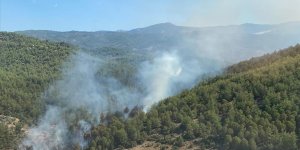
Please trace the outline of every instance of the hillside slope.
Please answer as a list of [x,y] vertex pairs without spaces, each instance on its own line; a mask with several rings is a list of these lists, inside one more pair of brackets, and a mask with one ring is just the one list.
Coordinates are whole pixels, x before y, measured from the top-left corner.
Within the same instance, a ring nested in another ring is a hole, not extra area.
[[[202,149],[249,149],[253,150],[258,149],[286,149],[293,150],[299,149],[300,123],[300,44],[282,51],[246,61],[228,68],[227,73],[204,81],[195,87],[180,94],[166,99],[162,101],[145,113],[138,107],[130,111],[126,110],[113,114],[102,115],[102,123],[92,129],[91,133],[87,134],[86,139],[90,140],[90,144],[89,149],[104,149],[125,148],[134,147],[145,142],[150,143],[155,142],[160,144],[154,148],[172,149],[184,146],[190,148],[196,147]],[[128,114],[129,118],[125,119],[124,114]],[[151,145],[147,148],[153,149]]]
[[15,117],[19,120],[21,124],[30,123],[37,120],[44,109],[45,103],[41,99],[43,91],[48,87],[50,83],[59,77],[61,65],[72,52],[72,47],[64,43],[57,43],[42,41],[36,39],[13,33],[0,32],[0,116],[4,115],[0,119],[0,149],[8,149],[12,146],[16,146],[15,140],[16,140],[15,136],[18,136],[22,125],[17,125],[15,130],[16,134],[8,131],[6,118]]

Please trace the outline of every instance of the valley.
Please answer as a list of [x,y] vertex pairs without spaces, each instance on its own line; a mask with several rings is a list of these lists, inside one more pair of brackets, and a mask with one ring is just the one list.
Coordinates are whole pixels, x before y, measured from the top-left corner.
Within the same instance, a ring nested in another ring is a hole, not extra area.
[[12,33],[0,31],[0,75],[1,79],[0,90],[0,130],[0,149],[129,149],[229,149],[299,149],[299,86],[299,62],[300,50],[297,44],[300,40],[298,28],[300,23],[294,22],[284,24],[268,25],[246,24],[231,26],[208,27],[200,28],[178,26],[168,23],[160,24],[128,31],[108,31],[86,32],[76,31],[64,32],[31,30]]

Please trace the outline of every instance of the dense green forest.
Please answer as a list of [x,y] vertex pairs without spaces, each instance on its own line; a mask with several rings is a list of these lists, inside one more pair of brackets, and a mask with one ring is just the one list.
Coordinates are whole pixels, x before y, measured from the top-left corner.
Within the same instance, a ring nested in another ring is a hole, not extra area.
[[[299,108],[300,104],[300,44],[296,46],[257,58],[242,62],[227,68],[224,74],[203,81],[193,88],[185,91],[178,95],[166,99],[154,106],[145,114],[139,106],[131,110],[125,109],[124,112],[117,112],[113,114],[105,114],[101,115],[102,123],[92,129],[91,133],[86,134],[86,139],[90,140],[89,150],[101,149],[128,148],[141,144],[146,141],[154,141],[161,144],[170,145],[175,149],[182,146],[189,140],[191,147],[198,147],[202,149],[239,149],[250,150],[261,149],[265,150],[270,149],[278,149],[295,150],[300,148],[300,112]],[[168,148],[161,145],[161,149]],[[129,114],[127,119],[124,114]]]
[[[59,77],[61,71],[60,69],[62,64],[72,52],[74,48],[67,44],[63,43],[55,43],[46,41],[42,41],[13,33],[0,32],[0,115],[10,116],[19,118],[21,124],[31,124],[34,120],[35,122],[42,113],[46,104],[41,99],[43,92],[49,85],[53,81]],[[8,130],[5,126],[6,122],[0,119],[0,149],[7,149],[15,144],[16,136],[19,136],[20,126],[19,124],[16,128],[16,134]]]
[[[46,89],[56,80],[61,78],[62,72],[63,63],[73,58],[69,56],[79,49],[62,42],[55,42],[43,41],[14,33],[0,32],[0,96],[0,115],[4,116],[2,119],[0,116],[0,149],[14,148],[18,145],[17,143],[24,131],[20,132],[23,127],[27,128],[30,125],[37,123],[38,119],[44,114],[45,108],[48,103],[54,103],[52,99],[47,102],[47,98],[43,96]],[[138,63],[150,58],[138,52],[131,52],[127,50],[107,47],[95,49],[83,50],[84,52],[103,60],[103,64],[97,72],[96,76],[100,78],[103,77],[113,77],[117,79],[123,84],[132,88],[136,88],[138,83],[136,81],[135,75],[137,72]],[[12,124],[10,117],[14,117],[21,120],[17,124],[13,124],[13,128],[8,128],[8,125]]]
[[[23,135],[22,128],[26,128],[30,125],[37,123],[38,119],[44,114],[45,108],[48,103],[54,103],[53,99],[47,102],[47,98],[43,96],[46,89],[56,80],[61,78],[63,66],[64,62],[72,61],[70,56],[79,49],[62,42],[55,42],[43,41],[14,33],[0,32],[0,92],[0,115],[4,115],[2,119],[0,116],[0,149],[16,148],[18,141]],[[138,52],[131,52],[127,50],[107,47],[95,49],[83,50],[86,53],[92,55],[96,58],[102,59],[104,63],[97,72],[96,76],[100,78],[103,77],[113,77],[117,79],[123,84],[132,88],[136,88],[138,83],[136,81],[135,75],[137,72],[138,63],[150,58]],[[12,123],[11,119],[6,118],[12,118],[21,120],[17,123]],[[13,125],[13,127],[8,128],[9,125]]]
[[[247,150],[264,149],[282,149],[291,150],[300,148],[300,50],[300,44],[293,47],[236,64],[229,67],[221,75],[201,81],[198,85],[191,89],[187,90],[176,96],[170,97],[153,106],[146,114],[141,106],[137,106],[130,110],[127,108],[119,112],[100,114],[101,123],[93,127],[91,131],[85,134],[85,138],[89,143],[88,149],[94,150],[103,149],[128,148],[137,146],[149,141],[159,143],[161,149],[171,148],[175,149],[185,146],[196,147],[202,149],[243,149]],[[62,64],[74,51],[74,47],[64,43],[42,41],[12,33],[0,32],[0,115],[12,117],[4,117],[14,128],[7,128],[7,122],[0,122],[0,149],[16,148],[21,131],[24,124],[32,124],[40,117],[44,110],[46,102],[42,100],[42,94],[51,83],[60,77]],[[151,56],[145,55],[138,52],[130,52],[125,50],[106,47],[92,50],[86,52],[105,59],[105,66],[98,71],[97,76],[112,76],[120,80],[123,85],[137,87],[134,75],[137,70],[137,65],[144,60],[151,59]],[[20,121],[15,123],[17,117]]]

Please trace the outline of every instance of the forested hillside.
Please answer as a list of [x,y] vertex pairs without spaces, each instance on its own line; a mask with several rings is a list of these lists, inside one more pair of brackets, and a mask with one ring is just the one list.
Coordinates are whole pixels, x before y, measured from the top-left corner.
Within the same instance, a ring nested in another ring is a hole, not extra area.
[[[92,127],[91,131],[85,133],[84,137],[89,144],[88,149],[101,149],[130,148],[142,145],[159,149],[195,148],[206,149],[279,149],[299,149],[300,123],[300,44],[292,47],[233,65],[227,68],[223,74],[202,81],[192,89],[187,90],[176,96],[169,97],[155,105],[145,113],[142,106],[137,106],[132,109],[127,108],[116,113],[108,112],[102,113],[99,117],[101,121],[99,125]],[[0,145],[0,149],[16,148],[21,131],[25,124],[31,124],[44,113],[45,103],[42,98],[43,93],[53,81],[59,78],[61,73],[61,66],[73,52],[74,47],[67,44],[42,41],[13,33],[6,33],[0,32]],[[104,66],[97,71],[96,77],[112,76],[128,87],[139,88],[134,75],[137,73],[137,65],[144,60],[152,59],[150,55],[130,50],[106,47],[88,50],[84,51],[105,61]],[[70,149],[79,148],[77,144]],[[76,131],[77,127],[71,128]]]
[[[139,106],[131,110],[126,109],[122,112],[101,115],[102,123],[92,129],[91,133],[87,133],[85,137],[90,141],[89,149],[103,149],[126,148],[134,147],[145,142],[153,141],[160,144],[156,148],[167,149],[176,149],[183,146],[205,149],[241,149],[250,150],[261,149],[265,150],[270,149],[279,149],[293,150],[299,149],[300,145],[299,141],[300,133],[300,63],[300,44],[284,50],[258,58],[254,58],[229,67],[225,73],[214,78],[208,79],[191,89],[185,91],[178,95],[166,99],[154,106],[145,114]],[[125,118],[123,114],[127,114],[130,118]]]
[[15,117],[19,119],[21,124],[19,124],[16,128],[16,134],[11,131],[7,130],[7,123],[5,119],[10,117],[2,117],[0,120],[0,149],[7,149],[12,146],[17,146],[17,143],[14,143],[16,138],[15,136],[19,136],[19,132],[23,124],[30,124],[38,118],[42,113],[45,106],[44,102],[40,100],[44,90],[48,87],[50,83],[59,77],[61,65],[72,52],[74,48],[64,43],[55,43],[46,41],[42,41],[13,33],[0,32],[0,115]]

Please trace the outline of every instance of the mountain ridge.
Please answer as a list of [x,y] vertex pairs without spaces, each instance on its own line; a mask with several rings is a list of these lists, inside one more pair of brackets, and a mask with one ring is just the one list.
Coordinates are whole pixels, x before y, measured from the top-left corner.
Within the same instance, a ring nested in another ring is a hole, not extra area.
[[[135,50],[148,52],[163,51],[167,51],[171,49],[183,50],[188,49],[193,49],[203,53],[216,49],[229,51],[232,53],[227,53],[228,57],[240,57],[238,60],[242,60],[247,59],[251,56],[257,56],[293,45],[294,45],[300,42],[300,22],[295,22],[291,23],[287,23],[270,25],[249,24],[209,27],[189,27],[179,26],[167,23],[158,24],[142,28],[132,29],[133,30],[119,32],[117,31],[106,31],[86,32],[74,31],[66,32],[44,31],[46,30],[38,31],[31,30],[29,31],[21,31],[17,33],[45,40],[60,42],[66,42],[80,47],[84,49],[95,49],[103,47],[107,47],[131,50]],[[241,52],[240,56],[237,56],[233,53]],[[231,62],[236,64],[237,61]]]

